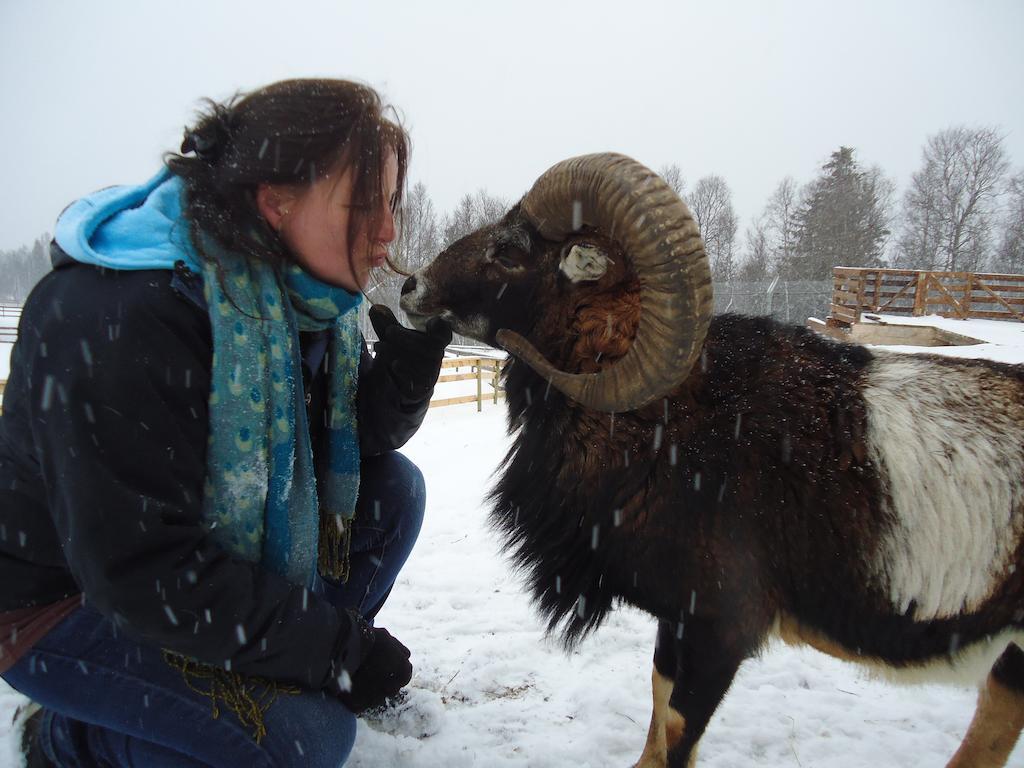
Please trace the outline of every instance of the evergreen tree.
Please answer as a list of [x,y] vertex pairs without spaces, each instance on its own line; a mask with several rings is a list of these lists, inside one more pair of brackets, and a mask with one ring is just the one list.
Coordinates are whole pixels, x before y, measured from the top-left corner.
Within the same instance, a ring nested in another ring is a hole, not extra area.
[[793,253],[780,262],[780,274],[789,279],[828,279],[834,266],[866,267],[879,266],[883,263],[883,252],[889,234],[887,200],[890,194],[891,185],[878,170],[865,171],[856,163],[854,148],[842,146],[831,155],[818,177],[805,187],[795,218],[795,240]]
[[1007,186],[1007,201],[1003,231],[999,247],[993,260],[992,268],[994,271],[1013,274],[1024,274],[1024,171],[1011,178]]

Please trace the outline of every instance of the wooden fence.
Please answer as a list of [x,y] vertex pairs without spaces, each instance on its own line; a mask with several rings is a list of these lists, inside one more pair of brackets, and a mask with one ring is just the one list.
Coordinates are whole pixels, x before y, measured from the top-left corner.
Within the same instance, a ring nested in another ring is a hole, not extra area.
[[21,305],[2,302],[0,302],[0,343],[15,343],[17,334],[17,322],[21,314]]
[[[485,383],[493,390],[486,394],[486,398],[491,400],[496,404],[499,398],[505,395],[500,387],[498,378],[505,360],[483,357],[457,357],[445,359],[441,365],[441,374],[437,380],[439,384],[467,380],[475,380],[477,385],[477,394],[449,398],[431,399],[430,408],[476,402],[478,412],[482,410],[485,393],[484,387]],[[470,372],[460,373],[462,368],[468,368]],[[456,373],[446,373],[444,371],[454,369]]]
[[[8,343],[13,344],[17,339],[17,321],[20,317],[22,308],[20,304],[14,304],[6,302],[0,302],[0,318],[7,320],[0,324],[0,343]],[[6,380],[0,378],[0,413],[2,413],[2,407],[3,393],[6,386]],[[5,348],[0,354],[7,354],[8,350]]]
[[933,314],[960,319],[983,318],[1024,322],[1024,275],[835,267],[832,303],[828,320],[830,325],[849,325],[859,321],[861,313],[866,311],[890,314],[920,316]]
[[[496,404],[499,397],[503,397],[504,393],[499,383],[499,376],[505,360],[483,357],[457,357],[445,359],[441,365],[441,374],[438,379],[438,383],[472,380],[476,381],[477,394],[448,398],[434,399],[430,400],[430,408],[476,402],[478,412],[481,411],[484,399],[489,399]],[[6,380],[0,380],[0,412],[2,412],[2,403]],[[453,368],[455,373],[444,373]],[[464,374],[461,369],[469,369]],[[491,388],[486,391],[485,386]]]

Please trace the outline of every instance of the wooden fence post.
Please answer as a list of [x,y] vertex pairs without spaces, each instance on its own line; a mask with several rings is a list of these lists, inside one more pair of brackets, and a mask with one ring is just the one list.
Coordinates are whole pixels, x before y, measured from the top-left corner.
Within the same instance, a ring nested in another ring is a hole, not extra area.
[[926,295],[929,285],[930,273],[926,272],[919,272],[916,278],[913,312],[913,316],[922,316],[924,313],[924,309],[926,301]]

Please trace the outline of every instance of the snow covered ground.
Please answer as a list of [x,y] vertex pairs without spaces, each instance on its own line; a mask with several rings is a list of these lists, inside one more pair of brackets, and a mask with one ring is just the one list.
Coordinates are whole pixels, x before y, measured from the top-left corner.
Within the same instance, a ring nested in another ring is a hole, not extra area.
[[885,322],[894,325],[932,326],[943,330],[977,339],[984,343],[977,345],[942,347],[888,346],[891,350],[915,354],[934,353],[957,357],[977,357],[1001,362],[1016,363],[1024,362],[1024,324],[998,320],[975,319],[963,320],[938,316],[911,317],[892,315],[875,315]]
[[[655,632],[654,620],[634,610],[619,610],[576,651],[568,655],[545,634],[517,578],[499,552],[497,537],[488,529],[483,501],[493,471],[505,453],[504,405],[485,402],[482,414],[471,404],[430,410],[424,426],[404,450],[424,471],[428,484],[427,515],[419,543],[378,621],[413,649],[414,686],[440,725],[435,735],[425,738],[379,732],[361,724],[350,764],[353,768],[508,766],[580,766],[625,768],[640,756],[650,713],[650,664]],[[777,646],[743,665],[727,697],[712,719],[701,745],[701,768],[836,768],[942,766],[955,750],[972,716],[976,693],[968,688],[925,686],[900,688],[870,678],[863,670],[809,650]],[[989,345],[928,350],[1024,362],[1024,324],[949,321],[957,332],[993,341]],[[0,685],[0,766],[15,764],[8,722],[21,697]],[[1023,743],[1011,757],[1011,766],[1024,767]]]

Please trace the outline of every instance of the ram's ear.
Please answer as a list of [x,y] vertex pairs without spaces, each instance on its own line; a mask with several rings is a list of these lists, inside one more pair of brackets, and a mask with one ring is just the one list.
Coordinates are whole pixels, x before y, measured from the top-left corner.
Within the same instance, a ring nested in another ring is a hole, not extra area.
[[595,281],[603,277],[612,261],[608,255],[599,246],[588,244],[574,244],[567,250],[563,252],[560,262],[559,269],[573,282]]

